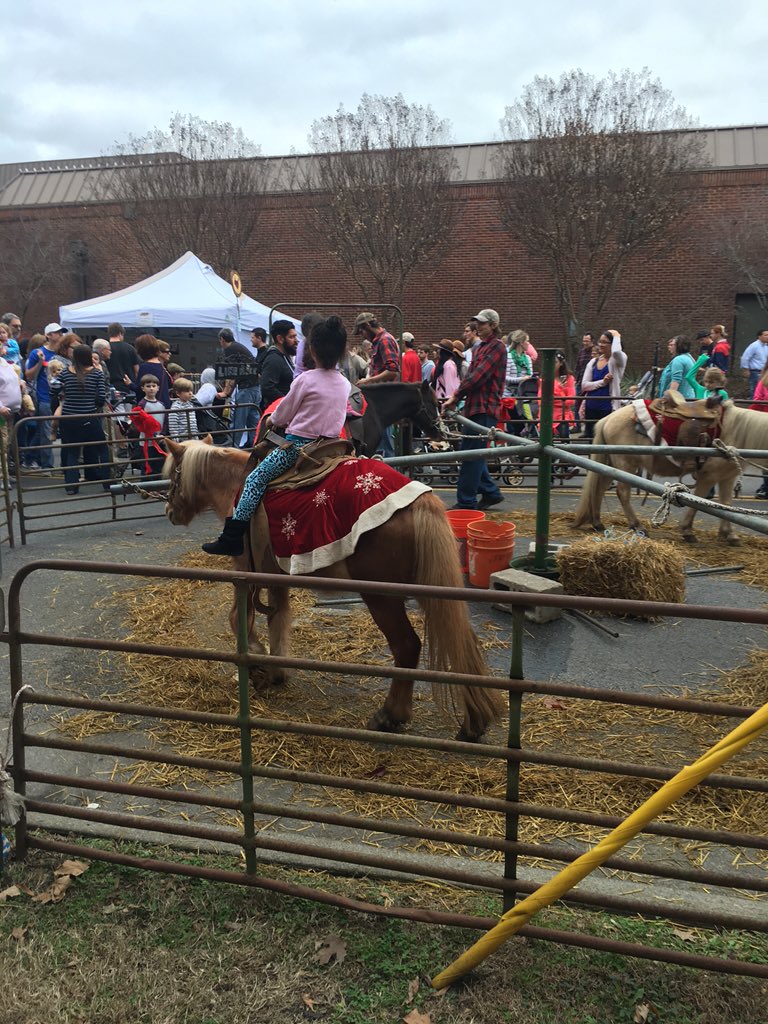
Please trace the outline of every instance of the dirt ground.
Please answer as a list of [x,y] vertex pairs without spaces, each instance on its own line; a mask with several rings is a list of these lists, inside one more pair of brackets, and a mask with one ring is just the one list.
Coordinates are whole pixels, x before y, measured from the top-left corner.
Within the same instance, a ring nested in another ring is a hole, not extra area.
[[[716,621],[610,622],[619,638],[566,616],[548,626],[527,625],[524,668],[530,678],[612,687],[619,691],[709,692],[718,675],[746,662],[751,652],[766,646],[764,628]],[[21,603],[23,628],[64,636],[99,636],[121,640],[136,630],[129,606],[154,597],[154,584],[126,576],[40,568],[24,582]],[[32,561],[51,558],[139,564],[179,564],[217,529],[210,515],[186,530],[172,528],[162,519],[107,523],[31,535],[28,546],[3,553],[3,589],[5,594],[15,571]],[[32,645],[24,651],[24,680],[39,689],[97,697],[140,699],[142,678],[153,677],[176,703],[178,683],[161,661],[140,665],[121,656]],[[312,688],[327,720],[360,727],[387,685],[382,681],[363,687],[336,679],[290,686],[283,692],[258,696],[252,712],[270,717],[307,717],[304,695]],[[169,804],[42,784],[30,790],[38,797],[78,808],[96,802],[103,809],[143,816],[196,821],[216,828],[239,826],[235,814],[183,804]],[[177,634],[198,645],[217,647],[230,642],[225,623],[226,599],[199,590],[182,610],[172,592],[157,613],[157,638],[172,643]],[[258,798],[285,810],[283,814],[262,814],[259,826],[293,841],[299,864],[312,864],[305,845],[314,840],[348,847],[361,841],[355,830],[315,824],[310,827],[290,817],[291,805],[297,801],[296,788],[285,783],[263,783]],[[38,770],[126,779],[136,777],[145,784],[179,786],[179,779],[142,764],[140,773],[129,759],[103,755],[83,756],[36,748],[30,755],[30,765]],[[756,608],[765,606],[765,592],[738,582],[738,577],[702,576],[689,580],[689,602]],[[501,612],[478,605],[472,615],[494,672],[508,672],[510,619]],[[362,776],[404,783],[419,761],[370,743],[368,758],[356,767]],[[179,750],[180,737],[124,722],[108,723],[92,740]],[[321,771],[333,762],[326,747],[308,742],[295,748],[284,742],[264,749],[265,762]],[[234,679],[232,670],[206,664],[196,683],[222,711],[233,712]],[[362,846],[394,851],[407,869],[409,855],[456,857],[459,851],[428,848],[426,852],[390,836],[363,833]],[[361,628],[358,610],[326,608],[313,611],[322,632],[344,636]],[[30,730],[62,736],[63,721],[47,707],[30,707],[26,719]],[[445,723],[430,713],[426,690],[418,694],[416,730],[427,735],[446,735]],[[683,883],[656,883],[653,888],[663,902],[687,905],[695,898]],[[204,775],[183,783],[196,790],[236,797],[238,788]],[[636,888],[638,876],[612,878],[609,872],[594,882],[605,891]],[[530,519],[532,497],[514,494],[504,515]],[[299,795],[302,805],[351,810],[318,792]],[[541,881],[551,873],[551,865],[533,858],[525,867],[525,877]],[[637,753],[617,734],[610,755],[618,760],[636,759]],[[574,748],[603,727],[582,722],[573,729]],[[470,867],[494,875],[499,868],[476,850]],[[573,503],[573,493],[554,493],[553,510],[558,516]],[[735,855],[714,850],[707,865],[728,869]],[[380,638],[370,633],[369,657],[376,662],[386,657]],[[589,837],[576,831],[557,839],[577,851]],[[433,822],[470,829],[472,823],[441,813]],[[496,767],[496,776],[478,779],[481,792],[504,784]],[[9,707],[8,690],[0,691],[0,735]],[[539,740],[558,709],[548,708],[539,722]],[[750,913],[765,914],[764,900],[743,900]],[[647,760],[664,762],[664,745],[649,749]],[[668,860],[671,850],[661,845],[651,856]],[[675,850],[672,860],[684,866],[690,854]],[[506,735],[501,727],[488,738],[502,744]],[[721,894],[724,906],[737,897],[728,889]],[[370,812],[386,817],[386,805],[376,804]],[[745,871],[755,869],[751,856],[742,856]],[[518,538],[518,552],[528,549],[525,535]],[[446,758],[447,772],[457,759]],[[91,829],[103,836],[109,829]]]

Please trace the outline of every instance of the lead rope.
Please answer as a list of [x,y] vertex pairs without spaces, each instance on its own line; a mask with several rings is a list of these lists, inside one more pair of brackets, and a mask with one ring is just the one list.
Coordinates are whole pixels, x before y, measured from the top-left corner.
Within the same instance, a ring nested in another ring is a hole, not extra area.
[[[669,517],[672,505],[684,507],[684,503],[679,499],[685,494],[694,494],[684,483],[666,483],[659,507],[653,516],[651,522],[653,526],[663,526]],[[722,509],[749,516],[768,517],[768,510],[758,510],[723,504],[700,496],[698,500],[701,504],[701,510],[705,512],[707,507]]]
[[145,489],[133,482],[123,479],[120,482],[122,486],[132,492],[139,494],[144,500],[149,499],[160,501],[168,504],[168,498],[162,493],[154,491],[149,491]]
[[14,697],[11,707],[4,754],[0,756],[0,823],[14,825],[20,820],[24,807],[24,800],[22,796],[14,791],[12,778],[7,770],[7,766],[10,760],[13,720],[18,702],[24,691],[33,689],[31,685],[23,685]]

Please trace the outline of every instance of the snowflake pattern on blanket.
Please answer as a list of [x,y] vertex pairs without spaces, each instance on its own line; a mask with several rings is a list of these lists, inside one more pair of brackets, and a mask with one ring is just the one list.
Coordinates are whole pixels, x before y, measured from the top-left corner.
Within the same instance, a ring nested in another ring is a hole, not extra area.
[[294,575],[310,573],[326,567],[351,555],[362,535],[388,521],[395,512],[410,505],[419,495],[430,490],[426,485],[409,479],[378,460],[358,459],[343,462],[316,486],[291,490],[268,490],[264,499],[273,550],[281,569]]

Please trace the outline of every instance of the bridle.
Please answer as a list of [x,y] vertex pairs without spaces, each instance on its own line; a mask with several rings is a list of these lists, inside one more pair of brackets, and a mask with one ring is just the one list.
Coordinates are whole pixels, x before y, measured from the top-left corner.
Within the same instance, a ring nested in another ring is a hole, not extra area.
[[[158,495],[160,500],[164,500],[167,506],[171,506],[173,502],[181,482],[181,460],[174,457],[173,464],[173,469],[169,479],[169,486],[165,495]],[[156,492],[152,492],[154,496]]]
[[428,404],[425,400],[423,392],[419,391],[420,405],[414,417],[414,422],[421,432],[425,434],[429,432],[436,433],[442,436],[445,429],[436,400],[434,398],[434,392],[430,392],[433,397],[432,403]]

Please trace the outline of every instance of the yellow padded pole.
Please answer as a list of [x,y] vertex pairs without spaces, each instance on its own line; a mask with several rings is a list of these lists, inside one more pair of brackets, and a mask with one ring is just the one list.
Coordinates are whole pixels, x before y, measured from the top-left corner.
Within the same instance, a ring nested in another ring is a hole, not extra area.
[[441,989],[462,977],[498,949],[501,944],[525,925],[537,911],[561,898],[572,888],[634,838],[646,825],[768,728],[768,703],[711,748],[697,760],[680,771],[593,848],[582,855],[501,917],[497,924],[454,962],[432,979],[432,988]]

